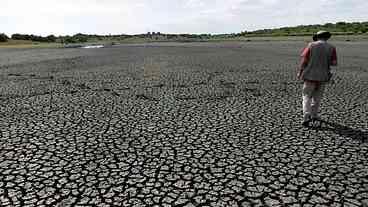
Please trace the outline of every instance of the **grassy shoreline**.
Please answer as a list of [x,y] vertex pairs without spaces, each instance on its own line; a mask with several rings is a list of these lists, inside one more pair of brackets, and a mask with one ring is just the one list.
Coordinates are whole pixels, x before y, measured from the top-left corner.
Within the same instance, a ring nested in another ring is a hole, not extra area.
[[27,40],[9,40],[6,42],[1,42],[0,44],[0,48],[53,48],[62,47],[62,44],[58,43],[46,43],[34,42]]

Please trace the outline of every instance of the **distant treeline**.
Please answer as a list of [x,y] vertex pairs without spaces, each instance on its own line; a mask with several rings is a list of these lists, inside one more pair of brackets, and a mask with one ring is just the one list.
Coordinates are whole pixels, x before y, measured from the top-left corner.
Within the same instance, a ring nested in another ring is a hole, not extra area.
[[[27,40],[37,42],[57,42],[65,44],[90,42],[105,41],[120,41],[129,38],[140,38],[162,41],[168,40],[169,41],[190,41],[194,40],[197,41],[213,39],[229,39],[237,37],[267,36],[305,36],[310,35],[320,30],[326,30],[338,35],[368,34],[368,22],[354,22],[350,23],[344,22],[338,22],[334,24],[331,23],[311,25],[303,25],[292,27],[285,27],[274,29],[266,29],[251,31],[244,31],[239,33],[225,34],[218,34],[214,35],[208,34],[165,34],[158,32],[149,32],[145,34],[129,35],[124,34],[116,35],[94,35],[78,33],[72,36],[60,36],[58,37],[51,35],[44,37],[35,35],[21,34],[13,34],[10,39],[17,40]],[[0,42],[5,42],[10,38],[4,34],[0,33]]]
[[[211,38],[211,34],[163,34],[159,32],[149,32],[145,34],[129,35],[124,34],[116,35],[95,35],[85,34],[79,33],[72,36],[61,36],[57,37],[53,35],[50,35],[45,37],[33,35],[23,34],[12,34],[11,39],[16,40],[27,40],[37,42],[59,42],[64,44],[83,43],[87,42],[106,41],[106,40],[111,41],[116,41],[123,40],[129,38],[142,38],[156,40],[163,40],[163,39],[176,41],[180,40],[184,41],[189,39],[207,39]],[[5,34],[0,34],[0,42],[6,42],[9,38]]]
[[55,42],[57,38],[56,36],[52,35],[50,35],[46,37],[39,36],[35,35],[21,34],[13,34],[11,37],[11,39],[16,40],[28,40],[38,42]]
[[72,36],[61,36],[59,37],[59,41],[62,43],[68,44],[73,43],[82,43],[92,41],[114,40],[119,40],[131,37],[130,35],[120,34],[122,35],[98,35],[94,34],[94,35],[78,33]]
[[145,34],[128,35],[124,34],[116,35],[95,35],[81,34],[81,33],[71,36],[63,36],[59,37],[60,41],[67,44],[72,43],[82,43],[92,41],[101,41],[105,40],[114,41],[118,41],[123,40],[129,38],[139,38],[143,39],[160,40],[173,40],[194,39],[207,39],[212,35],[208,34],[198,34],[200,35],[194,34],[165,34],[158,32],[149,32]]
[[368,32],[368,22],[354,22],[350,23],[344,22],[338,22],[334,24],[332,23],[309,25],[303,25],[292,27],[285,27],[274,29],[265,29],[253,31],[248,32],[248,31],[241,32],[238,36],[301,36],[310,35],[320,30],[326,30],[338,35],[341,34],[347,35],[360,34],[364,34]]
[[157,32],[149,32],[146,34],[142,34],[134,35],[131,37],[146,38],[147,38],[155,40],[161,39],[174,40],[194,39],[207,39],[211,37],[213,35],[209,34],[168,34]]

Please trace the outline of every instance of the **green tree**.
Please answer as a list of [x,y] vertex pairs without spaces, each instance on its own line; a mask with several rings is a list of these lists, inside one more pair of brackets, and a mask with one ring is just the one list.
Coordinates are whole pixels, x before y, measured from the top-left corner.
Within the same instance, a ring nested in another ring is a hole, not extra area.
[[47,41],[50,42],[56,42],[57,39],[56,36],[52,35],[50,35],[46,37]]
[[79,33],[75,35],[74,34],[73,38],[75,42],[78,42],[83,43],[88,41],[88,35],[83,34]]
[[14,40],[30,40],[30,36],[29,35],[19,34],[14,34],[10,37]]
[[69,44],[78,42],[72,37],[70,36],[65,36],[64,39],[64,43]]
[[0,33],[0,42],[7,42],[9,38],[8,37],[6,34],[2,33]]

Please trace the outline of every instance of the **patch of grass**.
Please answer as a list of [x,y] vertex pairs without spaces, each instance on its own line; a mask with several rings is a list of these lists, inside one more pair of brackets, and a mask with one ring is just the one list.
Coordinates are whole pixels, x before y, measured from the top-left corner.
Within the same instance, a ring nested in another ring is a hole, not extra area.
[[[242,37],[238,40],[251,41],[309,41],[307,42],[312,41],[312,36],[266,36],[256,36],[252,37]],[[349,40],[354,41],[368,41],[368,36],[366,35],[333,35],[330,41],[345,41]]]

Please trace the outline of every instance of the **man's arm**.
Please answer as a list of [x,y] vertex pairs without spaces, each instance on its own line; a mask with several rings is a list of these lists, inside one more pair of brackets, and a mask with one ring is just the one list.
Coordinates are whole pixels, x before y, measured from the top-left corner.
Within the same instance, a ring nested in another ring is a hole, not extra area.
[[337,55],[336,48],[333,48],[332,52],[331,61],[331,66],[337,66]]
[[301,55],[301,59],[298,72],[297,76],[299,80],[300,79],[301,79],[302,74],[305,68],[308,64],[310,55],[310,45],[308,45],[303,51]]

